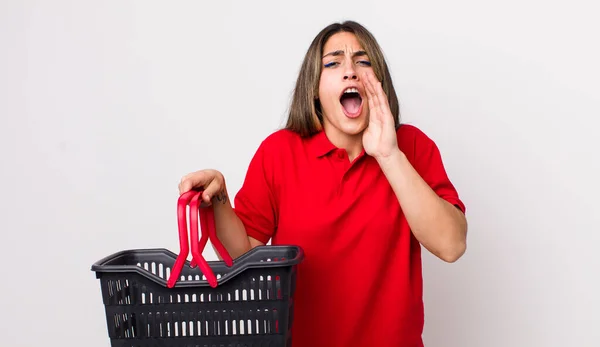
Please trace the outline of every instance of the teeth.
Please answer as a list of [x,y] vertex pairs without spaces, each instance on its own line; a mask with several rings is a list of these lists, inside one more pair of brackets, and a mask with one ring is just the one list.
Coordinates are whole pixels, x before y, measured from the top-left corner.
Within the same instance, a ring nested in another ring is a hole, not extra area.
[[344,93],[358,93],[358,89],[356,88],[349,88],[345,90]]

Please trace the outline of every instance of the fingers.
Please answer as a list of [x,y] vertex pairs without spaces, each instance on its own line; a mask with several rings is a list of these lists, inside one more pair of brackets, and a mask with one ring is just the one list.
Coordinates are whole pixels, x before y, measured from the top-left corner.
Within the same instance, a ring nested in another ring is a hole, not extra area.
[[366,72],[363,77],[363,83],[365,87],[367,94],[368,103],[370,112],[370,117],[371,121],[379,121],[379,114],[381,110],[380,100],[377,94],[376,89],[373,82],[373,76],[368,72]]
[[368,92],[367,94],[368,104],[370,112],[369,114],[370,116],[370,121],[377,121],[378,119],[377,105],[376,103],[375,96],[372,92]]
[[200,170],[202,171],[197,171],[184,176],[179,185],[179,191],[181,195],[193,189],[204,190],[201,199],[201,206],[210,206],[213,198],[216,197],[223,202],[227,202],[227,197],[224,179],[221,173],[215,170]]
[[370,109],[377,112],[381,112],[387,114],[391,114],[391,112],[388,101],[387,97],[383,89],[380,80],[379,82],[373,72],[366,72],[363,76],[363,83],[367,92],[367,96],[369,100],[369,105]]
[[224,193],[224,189],[223,184],[220,180],[219,178],[214,178],[205,188],[202,196],[202,200],[207,204],[211,204],[211,199],[216,196],[217,197],[221,200],[221,197]]
[[384,110],[389,111],[389,106],[387,96],[383,90],[381,82],[377,80],[376,76],[371,71],[366,73],[368,83],[370,86],[371,91],[375,96],[380,108]]
[[369,72],[365,72],[362,79],[365,86],[365,90],[367,91],[367,95],[368,97],[372,97],[376,95],[376,91],[372,81],[371,78],[372,78],[370,73]]
[[195,188],[203,186],[206,182],[208,177],[204,171],[198,171],[186,175],[182,178],[179,184],[179,194],[183,194]]
[[371,101],[370,104],[371,109],[377,108],[381,108],[379,97],[376,87],[374,80],[373,82],[374,77],[371,73],[367,72],[366,72],[363,79],[368,98]]
[[200,170],[183,176],[180,182],[179,186],[179,190],[180,194],[185,193],[193,189],[201,189],[210,183],[219,172],[212,170]]

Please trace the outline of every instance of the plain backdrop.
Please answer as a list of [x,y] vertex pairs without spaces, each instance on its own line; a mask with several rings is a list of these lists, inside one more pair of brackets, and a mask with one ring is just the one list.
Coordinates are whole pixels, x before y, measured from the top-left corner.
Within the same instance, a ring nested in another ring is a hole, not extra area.
[[[231,196],[240,188],[248,163],[262,139],[283,125],[300,63],[313,37],[329,23],[351,18],[370,28],[384,49],[401,103],[402,121],[419,127],[438,143],[449,175],[468,207],[468,251],[457,263],[447,264],[426,253],[424,260],[426,322],[424,336],[427,347],[599,346],[600,264],[596,250],[600,240],[599,186],[600,64],[598,5],[591,1],[334,1],[216,1],[5,1],[0,1],[0,229],[1,233],[0,341],[2,346],[109,346],[99,284],[89,266],[108,254],[129,248],[165,247],[178,252],[176,217],[177,184],[184,173],[212,167],[224,172]],[[204,256],[215,259],[212,249],[207,249]]]

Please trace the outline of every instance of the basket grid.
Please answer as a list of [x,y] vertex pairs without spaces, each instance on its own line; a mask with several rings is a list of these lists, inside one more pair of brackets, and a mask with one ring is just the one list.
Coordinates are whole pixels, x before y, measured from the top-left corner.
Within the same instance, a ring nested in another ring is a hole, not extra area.
[[162,346],[201,346],[216,347],[243,346],[250,347],[274,346],[278,347],[288,345],[292,323],[297,263],[303,255],[295,247],[270,247],[255,250],[239,260],[238,265],[229,267],[220,262],[212,262],[211,267],[215,275],[221,280],[216,288],[209,286],[200,269],[190,267],[188,261],[181,271],[177,285],[167,289],[166,282],[170,278],[176,255],[166,250],[135,250],[118,252],[96,263],[93,267],[100,281],[108,331],[112,346],[141,347],[151,346],[158,342]]

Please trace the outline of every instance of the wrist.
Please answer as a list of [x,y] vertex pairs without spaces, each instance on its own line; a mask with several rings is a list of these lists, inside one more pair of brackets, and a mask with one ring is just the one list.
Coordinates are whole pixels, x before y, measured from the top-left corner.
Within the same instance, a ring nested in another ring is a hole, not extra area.
[[399,164],[402,160],[406,160],[406,156],[405,155],[400,149],[397,148],[391,152],[387,155],[383,155],[375,157],[376,160],[382,169],[384,170],[392,166]]
[[221,190],[217,191],[211,198],[211,204],[215,207],[220,207],[228,205],[230,203],[229,198],[227,186],[223,177],[223,181]]

